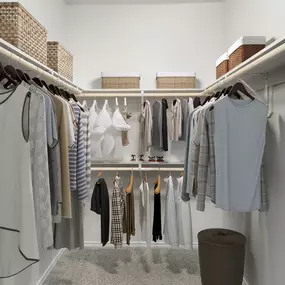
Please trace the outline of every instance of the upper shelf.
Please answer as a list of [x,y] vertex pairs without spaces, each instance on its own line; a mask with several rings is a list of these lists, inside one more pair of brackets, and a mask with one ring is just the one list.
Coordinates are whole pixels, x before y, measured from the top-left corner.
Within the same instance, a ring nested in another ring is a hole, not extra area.
[[277,40],[253,56],[230,71],[218,79],[204,90],[203,95],[210,95],[217,90],[223,88],[233,82],[244,77],[248,80],[258,75],[267,75],[282,66],[285,66],[285,38]]
[[32,72],[32,76],[35,76],[47,78],[50,81],[57,82],[61,85],[75,93],[81,93],[82,89],[69,80],[50,68],[46,66],[40,62],[19,49],[4,40],[0,38],[0,57],[2,62],[5,63],[10,64],[11,62],[15,62],[15,65],[19,68]]
[[150,97],[162,97],[160,96],[169,97],[173,97],[178,96],[183,97],[200,96],[203,91],[203,89],[155,89],[151,90],[131,89],[92,89],[88,90],[84,90],[82,95],[79,97],[89,99],[87,98],[102,97],[102,98],[109,97],[139,97],[143,96]]

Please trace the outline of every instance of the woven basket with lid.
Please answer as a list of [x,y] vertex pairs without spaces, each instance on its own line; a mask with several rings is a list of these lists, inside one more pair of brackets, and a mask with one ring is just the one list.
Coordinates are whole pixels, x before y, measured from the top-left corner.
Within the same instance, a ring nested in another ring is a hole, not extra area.
[[196,77],[196,73],[178,72],[158,72],[156,78],[156,85],[157,89],[174,89],[195,88]]
[[0,37],[42,63],[46,65],[47,63],[47,30],[25,9],[22,5],[17,2],[2,2],[0,5]]
[[102,83],[102,88],[105,89],[139,89],[140,87],[140,74],[136,72],[130,73],[113,73],[103,72],[101,73]]
[[71,81],[73,80],[73,55],[64,48],[59,42],[55,41],[48,41],[47,46],[48,54],[47,63],[48,67],[49,67]]

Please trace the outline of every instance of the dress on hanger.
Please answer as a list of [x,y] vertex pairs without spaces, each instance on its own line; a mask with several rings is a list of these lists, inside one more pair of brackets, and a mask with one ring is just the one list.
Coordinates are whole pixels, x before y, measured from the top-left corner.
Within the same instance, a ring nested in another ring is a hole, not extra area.
[[171,112],[172,114],[171,119],[170,138],[173,141],[178,141],[182,134],[182,115],[181,102],[179,98],[175,99],[171,105]]
[[165,205],[164,226],[164,237],[165,243],[169,244],[172,247],[177,247],[178,245],[177,227],[176,214],[176,208],[175,201],[174,188],[172,176],[169,176],[169,177],[165,179],[166,185],[166,196]]
[[0,97],[0,131],[1,135],[0,162],[1,171],[0,172],[1,189],[0,210],[0,278],[7,278],[13,276],[39,261],[39,252],[35,219],[33,193],[31,175],[31,163],[29,137],[29,99],[30,94],[27,89],[21,84],[14,90],[1,90]]
[[[155,194],[154,195],[154,203],[153,222],[153,226],[152,230],[153,240],[155,242],[158,240],[162,240],[162,235],[161,216],[161,194],[159,193]],[[155,190],[157,186],[157,182],[154,186],[154,188]]]

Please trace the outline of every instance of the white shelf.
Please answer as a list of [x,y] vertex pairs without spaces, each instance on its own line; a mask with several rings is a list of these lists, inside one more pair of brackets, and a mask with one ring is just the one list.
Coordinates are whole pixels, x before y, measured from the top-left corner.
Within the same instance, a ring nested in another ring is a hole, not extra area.
[[52,82],[61,86],[63,86],[67,89],[76,94],[82,93],[82,89],[69,80],[53,70],[38,61],[14,46],[0,38],[0,57],[2,61],[8,64],[13,63],[17,68],[22,69],[33,72],[34,76],[38,76],[43,79],[47,79]]
[[191,97],[201,96],[201,95],[204,90],[202,89],[151,89],[146,90],[140,89],[90,89],[88,90],[84,90],[81,95],[80,98],[85,99],[91,98],[119,97],[140,97],[143,95],[146,97],[162,97],[160,96],[167,97]]
[[210,85],[204,90],[203,95],[212,95],[216,91],[221,89],[227,86],[241,78],[245,78],[249,80],[255,76],[261,75],[265,75],[285,65],[285,38],[277,40],[253,56],[233,69]]

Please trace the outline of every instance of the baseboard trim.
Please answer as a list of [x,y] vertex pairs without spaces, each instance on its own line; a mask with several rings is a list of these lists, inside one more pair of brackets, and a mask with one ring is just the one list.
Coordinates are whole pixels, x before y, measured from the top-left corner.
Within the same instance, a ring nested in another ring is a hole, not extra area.
[[[102,244],[100,242],[92,241],[86,241],[84,245],[85,245],[85,248],[102,248]],[[146,242],[140,241],[134,241],[133,243],[132,241],[130,247],[147,247]],[[151,247],[154,248],[169,248],[171,247],[163,242],[158,242],[154,244],[153,243]],[[114,248],[114,245],[109,243],[105,245],[104,248]],[[198,248],[198,242],[194,242],[193,244],[193,248]]]
[[64,253],[66,249],[61,249],[57,254],[44,273],[38,281],[36,285],[43,285],[46,279],[53,268],[56,264],[56,263],[63,254]]

